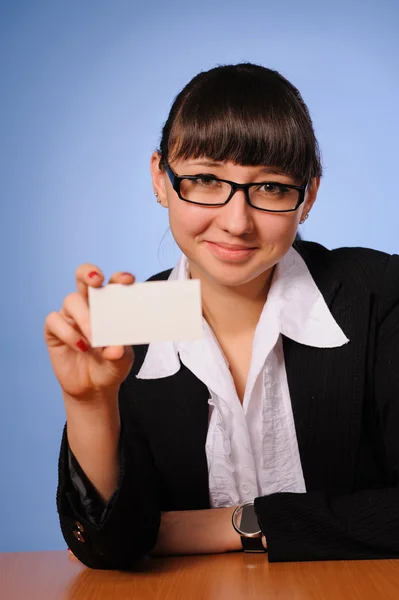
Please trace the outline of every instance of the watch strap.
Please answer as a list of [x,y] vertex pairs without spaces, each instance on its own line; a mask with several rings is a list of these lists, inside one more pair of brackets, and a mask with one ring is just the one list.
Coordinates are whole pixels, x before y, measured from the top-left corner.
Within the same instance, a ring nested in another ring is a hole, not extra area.
[[244,552],[255,553],[262,553],[266,552],[266,548],[263,545],[261,536],[252,538],[241,536],[241,541]]

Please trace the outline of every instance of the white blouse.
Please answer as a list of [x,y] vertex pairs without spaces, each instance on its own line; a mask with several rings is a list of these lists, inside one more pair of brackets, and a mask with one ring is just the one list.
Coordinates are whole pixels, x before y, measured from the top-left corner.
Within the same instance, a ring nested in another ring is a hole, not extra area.
[[[228,363],[208,323],[203,319],[204,335],[200,340],[185,342],[150,343],[145,359],[137,377],[143,379],[161,378],[173,375],[180,369],[179,359],[209,388],[210,417],[206,445],[209,479],[210,505],[214,507],[225,507],[252,500],[256,497],[279,492],[291,492],[302,493],[306,491],[297,441],[283,353],[282,334],[299,343],[320,348],[329,348],[342,346],[349,341],[331,314],[304,261],[297,251],[292,247],[276,267],[271,287],[254,335],[251,361],[242,405],[238,397]],[[183,256],[170,275],[169,280],[183,280],[189,278],[187,257]]]

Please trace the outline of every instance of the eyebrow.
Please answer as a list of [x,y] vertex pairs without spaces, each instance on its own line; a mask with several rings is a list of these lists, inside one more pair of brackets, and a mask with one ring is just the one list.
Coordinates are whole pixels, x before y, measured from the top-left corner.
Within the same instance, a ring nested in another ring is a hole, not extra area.
[[[287,173],[277,167],[259,166],[259,171],[264,174],[269,175],[282,175],[287,176]],[[191,166],[195,167],[196,166],[214,167],[219,167],[223,166],[223,162],[208,161],[204,161],[202,160],[198,162],[193,162],[186,166]],[[252,165],[253,168],[258,167],[258,165]]]

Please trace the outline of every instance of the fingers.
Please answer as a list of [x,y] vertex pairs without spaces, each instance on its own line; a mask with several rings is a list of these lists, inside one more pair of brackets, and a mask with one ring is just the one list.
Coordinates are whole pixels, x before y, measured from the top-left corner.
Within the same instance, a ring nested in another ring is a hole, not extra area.
[[[83,336],[81,331],[78,330],[75,322],[63,313],[63,309],[59,312],[53,312],[48,315],[45,322],[45,339],[49,347],[54,347],[62,345],[66,345],[77,352],[88,352],[90,349],[90,343],[88,339]],[[119,346],[110,346],[102,349],[101,354],[106,360],[117,361],[125,357],[130,358],[134,350],[129,346],[127,347]],[[97,355],[94,353],[93,358]]]
[[75,329],[79,332],[80,331],[86,339],[86,340],[91,342],[90,315],[87,301],[79,292],[75,292],[68,295],[64,300],[61,312],[61,316],[65,316],[69,323],[73,328],[75,323],[76,325]]
[[76,351],[87,352],[90,347],[88,340],[83,337],[81,332],[77,331],[72,325],[68,323],[60,313],[54,311],[47,316],[45,323],[45,336],[48,346],[53,347],[65,344]]
[[[104,280],[104,276],[101,270],[90,262],[79,266],[76,272],[76,279],[77,291],[70,294],[65,298],[62,308],[58,313],[54,311],[47,316],[45,324],[45,338],[49,346],[56,346],[65,344],[77,351],[87,352],[90,348],[91,339],[90,316],[88,301],[88,287],[102,287]],[[117,346],[111,346],[102,349],[102,356],[109,360],[119,360],[130,352],[129,347]],[[133,274],[125,272],[115,272],[110,279],[109,283],[133,284],[135,280]]]
[[78,558],[74,555],[70,549],[71,548],[67,548],[68,552],[69,559],[73,562],[80,562]]
[[[102,271],[96,266],[87,262],[86,264],[80,265],[76,271],[76,279],[77,291],[68,295],[65,299],[60,313],[54,313],[60,315],[64,322],[63,327],[58,319],[51,317],[51,323],[54,323],[61,336],[61,340],[74,348],[78,342],[82,349],[91,342],[90,316],[88,304],[88,287],[102,287],[104,280],[104,276]],[[131,273],[125,272],[115,272],[110,279],[108,283],[119,283],[128,285],[134,283],[135,278]],[[122,346],[115,346],[103,350],[106,359],[113,360],[117,360],[124,355],[124,350]],[[67,330],[64,325],[68,326]]]
[[102,355],[106,360],[115,361],[122,359],[126,355],[130,355],[132,351],[132,347],[114,346],[110,346],[102,348]]
[[109,283],[113,283],[130,284],[134,283],[135,279],[134,275],[130,273],[126,272],[117,272],[113,274],[109,280]]
[[[87,300],[88,298],[88,287],[102,287],[104,280],[104,274],[98,267],[87,262],[86,264],[80,265],[76,271],[76,284],[77,290],[81,296]],[[115,272],[109,280],[109,283],[131,284],[135,282],[135,277],[131,273],[125,272]]]
[[88,286],[97,287],[101,287],[104,280],[104,276],[101,270],[96,266],[87,262],[86,264],[81,265],[77,268],[75,276],[76,276],[76,284],[77,290],[81,295],[81,296],[87,300],[88,296]]

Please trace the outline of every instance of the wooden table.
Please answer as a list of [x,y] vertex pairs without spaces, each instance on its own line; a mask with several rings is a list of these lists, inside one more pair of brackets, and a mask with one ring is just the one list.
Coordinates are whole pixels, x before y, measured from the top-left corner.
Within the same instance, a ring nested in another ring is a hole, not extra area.
[[399,560],[297,563],[269,563],[264,555],[253,555],[241,553],[145,560],[134,573],[91,570],[70,558],[66,550],[57,552],[9,553],[0,554],[0,596],[1,600],[167,600],[249,600],[253,599],[274,600],[399,600]]

